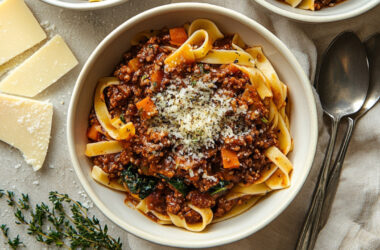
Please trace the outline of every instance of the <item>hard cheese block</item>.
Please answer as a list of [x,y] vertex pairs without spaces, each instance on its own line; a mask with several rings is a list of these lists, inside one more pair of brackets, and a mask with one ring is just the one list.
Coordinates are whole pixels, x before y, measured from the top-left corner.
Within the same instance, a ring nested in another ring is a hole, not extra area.
[[4,0],[0,2],[0,65],[11,59],[37,44],[46,38],[46,34],[37,21],[23,0]]
[[9,73],[0,84],[0,91],[6,93],[30,97],[33,97],[55,82],[79,63],[60,35],[57,35],[48,42],[29,58],[26,60],[18,67]]
[[28,164],[32,165],[35,171],[41,168],[47,153],[50,136],[52,122],[53,108],[52,104],[28,99],[0,94],[0,139],[18,149],[22,152],[25,159]]

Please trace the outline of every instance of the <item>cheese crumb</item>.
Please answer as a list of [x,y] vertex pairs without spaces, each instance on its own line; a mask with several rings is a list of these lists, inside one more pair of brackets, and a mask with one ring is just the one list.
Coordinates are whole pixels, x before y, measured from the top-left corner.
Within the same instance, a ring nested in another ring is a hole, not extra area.
[[203,153],[204,149],[214,148],[217,141],[221,141],[224,138],[235,137],[247,132],[249,128],[238,126],[238,121],[241,115],[247,113],[246,109],[238,107],[234,113],[231,104],[232,98],[224,92],[226,90],[218,89],[214,82],[204,82],[200,79],[195,80],[191,79],[178,79],[171,80],[171,84],[162,92],[158,93],[152,98],[158,110],[158,115],[151,120],[151,127],[158,132],[168,132],[173,146],[173,151],[178,151],[178,153],[189,158],[200,159],[206,157]]
[[190,167],[189,171],[189,175],[190,177],[194,177],[194,173],[192,169]]

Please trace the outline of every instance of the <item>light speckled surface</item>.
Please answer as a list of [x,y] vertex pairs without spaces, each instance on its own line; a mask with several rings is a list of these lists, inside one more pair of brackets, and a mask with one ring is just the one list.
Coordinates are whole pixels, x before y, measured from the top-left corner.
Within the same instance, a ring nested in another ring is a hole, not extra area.
[[[168,0],[145,1],[141,0],[132,0],[122,5],[113,8],[91,12],[82,12],[60,9],[46,4],[37,0],[25,0],[50,36],[57,34],[62,35],[79,60],[79,65],[55,84],[36,97],[40,100],[48,100],[54,104],[54,112],[52,134],[48,155],[44,167],[38,172],[33,172],[32,168],[25,163],[20,153],[4,143],[0,142],[0,166],[2,170],[0,176],[0,189],[11,189],[16,191],[29,193],[34,201],[47,200],[48,192],[52,190],[70,194],[73,198],[80,200],[91,207],[91,203],[84,192],[72,168],[68,152],[66,140],[66,116],[71,93],[77,76],[85,61],[95,47],[107,34],[124,21],[136,14],[153,7],[172,2]],[[271,247],[286,249],[291,249],[297,235],[294,231],[284,230],[283,219],[288,216],[297,216],[301,219],[296,220],[292,228],[299,229],[306,206],[302,199],[310,196],[316,172],[314,168],[308,183],[296,200],[279,218],[255,235],[226,247],[239,246],[239,249],[252,249],[255,242],[260,242],[255,249],[267,249]],[[356,18],[334,24],[313,25],[307,24],[292,24],[293,30],[301,29],[315,42],[317,50],[320,55],[335,34],[346,29],[354,30],[363,38],[375,31],[380,31],[379,24],[380,6],[368,13]],[[297,46],[286,32],[291,32],[287,28],[287,22],[281,25],[286,19],[272,15],[269,22],[266,10],[249,1],[212,0],[207,2],[222,5],[239,11],[263,23],[293,49]],[[43,246],[27,235],[24,227],[15,225],[11,212],[4,201],[0,201],[0,224],[6,223],[11,227],[10,234],[14,236],[20,234],[28,249],[39,249]],[[142,241],[136,239],[120,229],[107,219],[94,207],[90,210],[104,223],[109,224],[111,233],[122,238],[125,249],[155,249],[157,245],[149,244],[141,245]],[[268,236],[272,232],[283,235],[289,234],[284,242],[279,242],[274,239],[268,242]],[[305,51],[302,46],[292,52],[311,55],[307,52],[315,50],[312,43]],[[302,61],[303,56],[298,56],[308,74],[313,75],[315,68]],[[6,248],[2,237],[0,235],[0,249]],[[379,112],[378,106],[374,112]],[[321,146],[318,155],[323,150]],[[299,45],[306,42],[300,41]],[[324,249],[322,243],[320,249]],[[310,59],[311,63],[316,60]]]

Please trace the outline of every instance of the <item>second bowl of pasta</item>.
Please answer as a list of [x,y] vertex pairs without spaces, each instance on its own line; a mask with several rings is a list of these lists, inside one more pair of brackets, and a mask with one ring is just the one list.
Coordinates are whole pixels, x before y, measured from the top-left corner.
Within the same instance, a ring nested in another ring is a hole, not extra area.
[[317,23],[321,23],[339,21],[354,17],[362,14],[370,10],[379,4],[380,0],[331,0],[327,1],[323,0],[251,0],[256,2],[271,11],[288,18],[304,22]]
[[314,155],[317,135],[316,109],[309,82],[295,58],[279,40],[259,24],[235,12],[211,5],[190,3],[163,6],[145,12],[127,21],[106,37],[89,58],[78,79],[70,105],[68,121],[68,141],[73,164],[82,184],[97,206],[112,220],[126,230],[140,237],[160,244],[184,247],[208,247],[235,241],[255,232],[273,220],[293,199],[301,187],[310,169]]

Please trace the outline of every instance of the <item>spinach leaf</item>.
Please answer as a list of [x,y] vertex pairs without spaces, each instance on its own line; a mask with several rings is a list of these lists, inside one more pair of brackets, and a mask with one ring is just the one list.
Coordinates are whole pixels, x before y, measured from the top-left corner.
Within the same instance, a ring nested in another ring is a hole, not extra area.
[[266,124],[266,123],[270,122],[264,117],[260,119],[262,120],[261,121]]
[[126,124],[126,120],[125,119],[124,114],[123,112],[120,116],[120,120],[125,124]]
[[227,190],[227,186],[229,185],[229,181],[225,181],[221,180],[223,181],[218,181],[220,182],[216,185],[210,188],[208,191],[210,194],[212,196],[216,194],[224,191]]
[[202,74],[206,73],[204,71],[204,65],[202,64],[198,64],[199,70],[200,68],[200,73]]
[[165,180],[168,183],[176,189],[184,196],[186,196],[189,191],[190,187],[184,183],[183,179],[176,177],[168,178],[168,177],[161,174],[159,176]]
[[197,65],[199,68],[200,69],[200,73],[201,75],[209,73],[209,71],[204,69],[204,64],[200,63],[197,64]]
[[128,188],[130,192],[134,194],[138,194],[141,199],[145,198],[153,192],[157,184],[157,179],[153,177],[149,176],[140,175],[137,171],[137,169],[130,165],[127,169],[122,172],[122,180],[126,183]]

